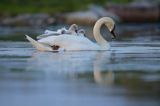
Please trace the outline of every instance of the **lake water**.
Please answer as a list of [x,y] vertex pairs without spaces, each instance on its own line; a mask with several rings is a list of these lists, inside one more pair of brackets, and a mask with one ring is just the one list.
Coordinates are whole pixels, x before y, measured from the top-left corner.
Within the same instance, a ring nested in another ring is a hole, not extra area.
[[139,37],[128,38],[122,39],[115,41],[110,41],[111,46],[111,50],[107,51],[86,51],[64,52],[38,52],[27,42],[0,41],[0,105],[3,106],[71,106],[137,106],[159,106],[160,94],[160,42],[158,35],[152,37],[146,36],[144,41],[143,36]]

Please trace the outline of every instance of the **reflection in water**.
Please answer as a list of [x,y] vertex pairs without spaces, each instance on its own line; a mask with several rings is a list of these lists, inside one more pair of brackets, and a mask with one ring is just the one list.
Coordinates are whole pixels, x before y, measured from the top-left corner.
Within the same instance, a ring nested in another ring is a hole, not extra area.
[[110,61],[110,59],[111,51],[80,51],[76,52],[69,52],[55,53],[51,53],[37,52],[33,54],[32,59],[28,61],[32,65],[28,66],[29,70],[38,70],[53,71],[56,73],[60,73],[58,72],[72,74],[72,77],[74,74],[81,73],[85,73],[86,71],[92,73],[93,71],[93,75],[95,82],[101,84],[105,83],[112,84],[114,80],[114,75],[113,71],[108,71],[107,73],[103,74],[105,73],[101,73],[106,70],[105,67],[107,67],[107,63],[111,62]]
[[[160,79],[159,78],[160,74],[156,70],[152,72],[151,70],[147,70],[144,66],[142,70],[135,70],[143,64],[139,64],[139,60],[137,61],[138,58],[137,53],[135,58],[134,56],[135,54],[130,54],[132,53],[125,54],[125,57],[119,55],[116,50],[110,51],[90,51],[72,52],[68,52],[54,53],[50,52],[46,53],[42,52],[37,52],[33,54],[32,58],[28,61],[30,64],[30,66],[28,66],[29,70],[37,70],[37,71],[41,70],[46,71],[53,74],[57,74],[58,73],[68,75],[69,78],[75,79],[79,78],[83,78],[89,81],[90,80],[94,80],[95,83],[102,85],[113,86],[111,85],[119,84],[125,86],[129,91],[133,91],[131,94],[134,92],[135,95],[138,90],[140,90],[144,95],[148,92],[149,92],[154,95],[158,95],[155,93],[159,92],[157,88],[157,85],[159,88],[159,84],[154,81],[159,81]],[[135,68],[131,68],[131,66],[125,67],[124,70],[119,70],[118,67],[116,69],[115,67],[125,61],[128,63],[132,62],[132,64],[135,63],[135,59],[136,61]],[[146,54],[144,52],[144,56],[142,61],[146,60],[145,57]],[[148,78],[150,77],[149,81],[151,81],[150,84],[146,84],[148,83]],[[153,57],[151,62],[153,62],[155,56],[151,56]],[[148,64],[148,66],[150,62],[145,63],[144,61],[144,65]],[[146,49],[146,51],[150,52],[150,49]],[[149,62],[150,60],[150,56],[148,60]],[[108,66],[110,65],[114,65],[114,67],[112,66]],[[157,68],[160,67],[160,66],[157,66]],[[129,61],[125,60],[128,59]],[[158,60],[155,61],[159,61],[159,58]],[[118,54],[119,58],[117,56]],[[153,49],[152,52],[154,51]]]
[[104,106],[108,105],[117,106],[124,106],[128,105],[135,106],[143,106],[141,105],[150,106],[159,106],[159,102],[160,74],[160,45],[158,42],[150,43],[145,43],[113,42],[112,44],[113,48],[109,51],[88,51],[66,52],[55,53],[53,52],[36,52],[28,43],[24,43],[0,42],[0,103],[4,106],[13,105],[11,106],[32,105],[37,105],[41,106],[50,104],[59,105],[74,105],[79,106],[83,105],[90,106],[95,106],[99,105]]
[[[98,53],[96,56],[96,60],[94,60],[93,65],[93,74],[95,82],[99,84],[110,84],[114,83],[114,72],[113,71],[109,71],[109,69],[106,73],[102,73],[104,69],[103,68],[104,65],[107,65],[106,61],[109,61],[110,60],[110,52],[105,52],[103,53]],[[109,55],[105,55],[108,54],[109,54]]]

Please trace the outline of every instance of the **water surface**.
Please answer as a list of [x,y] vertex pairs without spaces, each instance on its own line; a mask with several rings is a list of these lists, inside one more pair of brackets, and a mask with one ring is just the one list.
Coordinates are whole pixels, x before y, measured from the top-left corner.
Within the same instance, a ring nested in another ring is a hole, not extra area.
[[[0,76],[0,106],[62,106],[70,106],[159,106],[160,95],[160,42],[160,23],[145,23],[137,24],[138,23],[116,24],[116,29],[115,33],[118,35],[116,41],[110,41],[111,46],[111,50],[105,51],[93,51],[47,52],[38,52],[27,42],[19,42],[22,41],[26,41],[24,34],[34,35],[34,37],[38,34],[43,33],[45,29],[55,30],[62,27],[64,25],[52,26],[47,28],[15,27],[0,27]],[[80,26],[80,28],[85,28],[87,37],[94,41],[92,34],[92,27],[86,27]],[[104,36],[108,35],[105,26],[101,31]],[[5,40],[12,40],[9,42],[3,40]]]
[[159,106],[160,92],[160,44],[158,41],[150,42],[135,42],[125,41],[121,42],[116,41],[110,42],[112,46],[111,50],[107,51],[86,51],[64,52],[39,52],[34,49],[29,43],[25,42],[0,42],[0,104],[3,106],[42,106],[46,105],[57,106],[65,105],[70,106],[126,106]]

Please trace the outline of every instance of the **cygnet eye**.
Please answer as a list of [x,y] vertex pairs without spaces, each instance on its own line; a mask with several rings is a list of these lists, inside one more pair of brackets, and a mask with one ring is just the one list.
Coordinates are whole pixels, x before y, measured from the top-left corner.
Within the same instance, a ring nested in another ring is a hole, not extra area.
[[63,31],[60,33],[65,34],[65,30],[61,30]]

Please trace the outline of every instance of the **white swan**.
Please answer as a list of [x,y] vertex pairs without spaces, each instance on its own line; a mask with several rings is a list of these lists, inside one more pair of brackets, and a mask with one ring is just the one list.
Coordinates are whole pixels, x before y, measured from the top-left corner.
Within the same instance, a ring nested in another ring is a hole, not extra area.
[[64,27],[59,29],[56,31],[49,30],[45,30],[44,34],[42,34],[38,36],[37,37],[38,40],[44,38],[48,37],[49,36],[57,36],[62,34],[66,34],[77,35],[78,27],[76,24],[72,24],[69,28],[68,30]]
[[[70,36],[70,34],[65,34],[57,36],[51,36],[41,39],[37,41],[36,41],[30,37],[26,35],[26,37],[37,50],[44,51],[52,51],[62,49],[69,51],[70,50],[108,50],[110,47],[109,43],[104,39],[100,33],[100,29],[103,24],[106,25],[110,32],[113,34],[113,32],[115,25],[114,20],[109,17],[104,17],[100,19],[95,23],[95,25],[93,29],[93,34],[97,43],[95,43],[90,40],[86,37],[82,36]],[[112,36],[115,37],[115,35]]]

